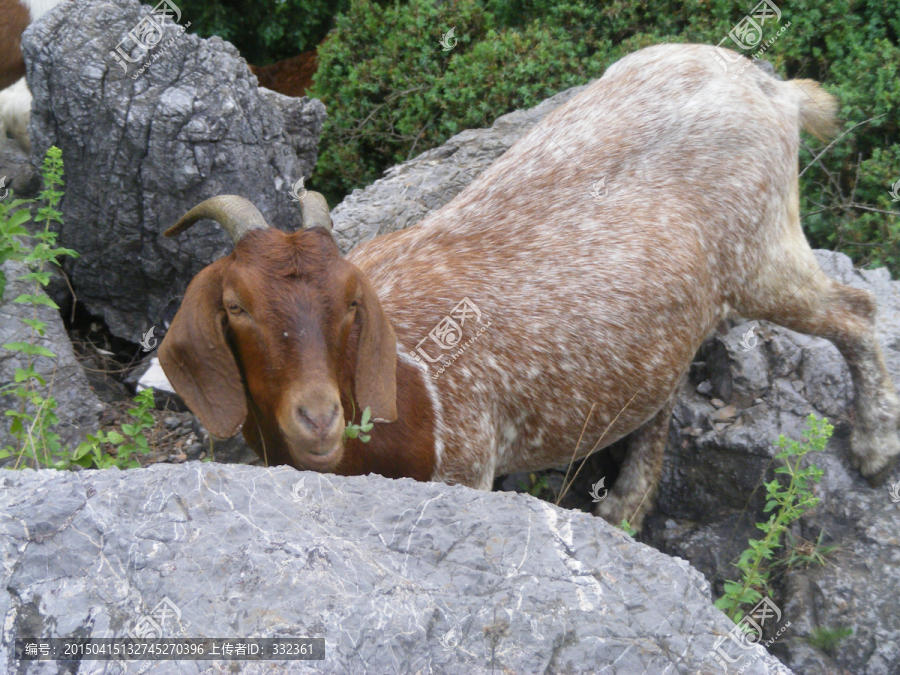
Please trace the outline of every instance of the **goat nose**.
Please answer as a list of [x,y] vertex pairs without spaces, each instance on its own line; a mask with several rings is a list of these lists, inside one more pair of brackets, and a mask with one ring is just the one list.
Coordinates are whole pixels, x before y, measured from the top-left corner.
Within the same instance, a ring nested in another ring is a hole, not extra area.
[[335,402],[330,408],[326,406],[325,410],[314,410],[302,405],[297,408],[298,416],[301,422],[308,430],[317,435],[325,437],[330,430],[339,412],[339,406]]

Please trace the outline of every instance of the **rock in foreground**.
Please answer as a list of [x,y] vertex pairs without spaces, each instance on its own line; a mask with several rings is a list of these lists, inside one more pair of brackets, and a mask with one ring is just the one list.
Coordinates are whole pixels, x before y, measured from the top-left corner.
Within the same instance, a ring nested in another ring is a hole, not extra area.
[[[23,667],[12,660],[14,637],[124,636],[167,598],[181,614],[163,625],[164,637],[325,637],[325,662],[234,662],[240,671],[208,661],[179,661],[176,672],[405,673],[713,673],[719,668],[708,652],[733,625],[710,604],[708,585],[687,563],[635,542],[600,519],[577,511],[566,511],[527,496],[372,476],[347,478],[303,472],[284,467],[267,469],[196,463],[128,471],[0,473],[0,506],[3,549],[3,589],[0,611],[6,619],[0,654],[8,672],[57,672],[53,663]],[[746,673],[791,673],[759,647]],[[173,662],[156,662],[146,672],[172,672]],[[115,673],[120,666],[93,661],[90,668]]]

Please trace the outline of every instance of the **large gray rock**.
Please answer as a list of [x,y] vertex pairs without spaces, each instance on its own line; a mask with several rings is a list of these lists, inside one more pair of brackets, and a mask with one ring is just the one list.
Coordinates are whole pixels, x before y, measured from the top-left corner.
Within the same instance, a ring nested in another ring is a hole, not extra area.
[[[82,258],[65,263],[78,296],[91,312],[103,316],[115,335],[137,342],[151,325],[159,327],[166,309],[176,302],[191,278],[207,264],[231,251],[229,238],[210,222],[197,225],[189,234],[167,241],[160,234],[201,200],[224,192],[248,197],[274,226],[294,230],[302,224],[299,210],[290,197],[290,187],[302,176],[309,176],[316,160],[318,138],[325,118],[324,106],[317,100],[290,98],[257,88],[257,82],[233,45],[216,38],[205,40],[181,30],[171,19],[164,23],[165,35],[149,54],[126,36],[152,9],[133,0],[82,0],[61,4],[25,32],[22,43],[34,98],[31,126],[34,163],[38,163],[51,143],[62,148],[66,182],[60,243],[78,251]],[[127,74],[111,55],[123,38],[122,51],[139,63],[129,64]],[[181,26],[191,20],[186,9]]]
[[[22,294],[34,292],[33,283],[17,279],[30,271],[23,263],[7,261],[2,265],[8,284],[0,303],[0,345],[16,342],[30,342],[32,333],[30,328],[21,320],[35,318],[47,324],[45,335],[36,339],[35,344],[44,347],[57,355],[56,359],[40,356],[35,358],[34,367],[52,387],[52,395],[56,400],[59,423],[55,428],[64,446],[72,448],[84,439],[85,435],[97,430],[98,418],[104,407],[89,387],[84,371],[76,359],[62,320],[57,311],[44,305],[14,304],[12,300]],[[0,347],[0,388],[13,384],[16,369],[28,366],[23,354]],[[13,418],[3,415],[0,419],[0,448],[10,444],[16,446],[17,440],[8,432]],[[19,409],[18,399],[11,395],[0,396],[0,410]],[[4,464],[16,463],[16,458],[9,458]]]
[[[156,662],[149,673],[379,673],[712,673],[719,668],[708,654],[718,638],[734,625],[709,603],[709,589],[702,576],[682,560],[666,557],[588,514],[560,509],[531,497],[374,476],[348,478],[278,469],[194,463],[129,471],[31,472],[0,474],[2,569],[0,662],[12,673],[63,672],[51,664],[15,664],[10,650],[16,637],[123,636],[167,600],[175,606],[161,630],[166,637],[281,636],[325,637],[326,660],[317,662],[233,662],[228,668],[208,661]],[[746,656],[747,673],[791,673],[758,646]],[[90,672],[122,672],[99,663]]]

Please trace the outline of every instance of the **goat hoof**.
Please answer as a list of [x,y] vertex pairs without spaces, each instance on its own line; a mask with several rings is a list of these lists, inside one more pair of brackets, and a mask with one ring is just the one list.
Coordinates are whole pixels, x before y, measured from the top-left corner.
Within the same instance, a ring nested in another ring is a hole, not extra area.
[[615,527],[619,527],[623,520],[627,520],[630,516],[634,519],[629,521],[630,526],[640,533],[644,516],[643,510],[639,513],[635,514],[635,505],[630,505],[610,492],[608,496],[595,507],[594,515],[602,518]]
[[852,463],[867,480],[870,486],[875,487],[881,486],[900,460],[900,442],[895,431],[887,430],[877,433],[867,433],[854,430],[851,440]]
[[900,461],[900,456],[895,456],[880,470],[873,474],[866,476],[866,479],[870,487],[877,488],[883,485]]

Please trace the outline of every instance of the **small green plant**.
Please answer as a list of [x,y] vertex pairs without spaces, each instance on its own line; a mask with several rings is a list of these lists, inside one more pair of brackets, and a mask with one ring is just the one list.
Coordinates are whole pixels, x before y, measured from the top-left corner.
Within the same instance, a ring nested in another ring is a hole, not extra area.
[[844,627],[832,629],[833,628],[819,627],[813,629],[808,640],[811,645],[829,654],[833,654],[835,649],[841,640],[853,634],[853,629]]
[[[136,407],[127,412],[135,419],[134,423],[121,425],[121,433],[114,431],[105,432],[101,430],[94,434],[87,435],[87,440],[79,445],[72,457],[72,463],[88,468],[92,466],[99,469],[115,467],[122,469],[139,467],[140,463],[132,456],[137,453],[146,454],[150,452],[149,442],[143,431],[153,428],[155,422],[150,410],[154,408],[154,395],[152,389],[145,389],[135,396]],[[103,450],[115,447],[114,455]]]
[[[370,440],[370,436],[366,434],[373,428],[373,424],[370,420],[371,411],[368,406],[363,411],[360,423],[356,424],[351,421],[347,423],[344,433],[345,438],[355,439],[358,438],[361,442],[366,443]],[[352,418],[355,418],[355,405],[354,403]]]
[[[58,456],[61,448],[59,435],[52,430],[59,420],[55,413],[56,401],[51,395],[52,387],[35,368],[36,357],[57,358],[52,351],[36,343],[37,339],[45,335],[47,324],[37,318],[37,308],[42,305],[57,309],[57,304],[41,291],[49,283],[50,274],[44,267],[49,263],[58,265],[57,257],[62,255],[77,256],[76,251],[55,246],[57,234],[49,229],[52,222],[62,223],[62,215],[57,208],[64,193],[56,189],[64,184],[62,178],[63,171],[62,152],[54,145],[48,149],[42,165],[43,187],[38,199],[44,204],[37,211],[36,224],[43,224],[44,228],[32,234],[24,226],[31,218],[31,200],[15,199],[8,203],[0,202],[0,264],[9,259],[25,263],[30,271],[18,279],[32,283],[32,292],[18,295],[12,303],[31,305],[33,309],[31,318],[21,320],[30,328],[29,340],[4,344],[3,349],[26,356],[25,367],[16,369],[13,383],[0,389],[0,393],[12,394],[18,401],[18,408],[5,411],[6,416],[13,418],[9,433],[17,440],[16,447],[8,445],[0,450],[0,460],[18,454],[15,468],[23,468],[27,456],[37,465],[51,466],[59,462]],[[0,270],[0,300],[8,284],[5,275]]]
[[738,582],[729,580],[725,582],[725,594],[714,603],[734,621],[745,605],[751,605],[762,599],[762,591],[768,592],[769,564],[773,557],[775,549],[781,546],[780,541],[788,526],[817,505],[820,500],[811,493],[810,483],[818,482],[823,472],[812,463],[806,468],[799,467],[803,457],[811,451],[823,451],[834,429],[825,418],[820,420],[810,413],[807,427],[803,433],[803,443],[780,436],[775,445],[782,449],[775,457],[783,462],[774,472],[790,477],[787,486],[783,486],[777,478],[766,484],[767,496],[764,512],[772,514],[767,522],[755,525],[765,533],[761,539],[749,540],[749,547],[741,555],[735,566],[742,572],[742,580]]
[[629,536],[634,537],[636,536],[637,532],[630,524],[627,519],[623,519],[619,527],[621,529],[626,532]]
[[529,481],[519,481],[519,486],[522,490],[535,497],[539,498],[544,491],[550,489],[548,480],[545,474],[537,475],[539,474],[533,472],[528,475]]

